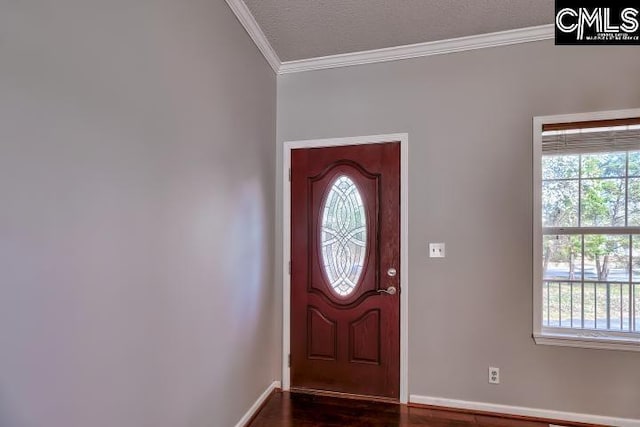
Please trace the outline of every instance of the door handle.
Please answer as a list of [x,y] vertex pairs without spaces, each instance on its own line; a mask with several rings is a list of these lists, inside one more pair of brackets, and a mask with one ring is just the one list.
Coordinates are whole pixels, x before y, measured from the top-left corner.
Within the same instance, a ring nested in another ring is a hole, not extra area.
[[379,293],[385,293],[391,295],[393,295],[397,293],[397,291],[396,287],[392,286],[391,286],[386,289],[380,289],[376,291]]

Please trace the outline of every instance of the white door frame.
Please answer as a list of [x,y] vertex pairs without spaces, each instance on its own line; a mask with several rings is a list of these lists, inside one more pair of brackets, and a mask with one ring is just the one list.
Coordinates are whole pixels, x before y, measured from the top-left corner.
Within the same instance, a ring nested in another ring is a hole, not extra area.
[[288,365],[290,350],[290,316],[291,298],[289,266],[291,250],[290,245],[291,233],[290,224],[291,197],[289,175],[292,149],[328,147],[393,142],[399,141],[401,146],[401,191],[400,198],[401,204],[400,211],[401,226],[400,273],[400,403],[406,404],[408,400],[408,286],[408,133],[403,133],[326,139],[291,141],[284,142],[283,157],[283,251],[283,300],[282,387],[285,391],[290,389],[290,369]]

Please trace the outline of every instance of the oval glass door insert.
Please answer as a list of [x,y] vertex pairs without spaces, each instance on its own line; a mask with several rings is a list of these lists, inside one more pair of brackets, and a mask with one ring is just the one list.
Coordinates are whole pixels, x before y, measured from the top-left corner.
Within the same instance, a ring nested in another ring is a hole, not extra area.
[[341,175],[332,184],[325,201],[322,211],[320,246],[325,274],[332,289],[339,295],[345,297],[351,294],[356,288],[364,267],[367,245],[367,230],[366,215],[361,195],[355,183],[347,176]]

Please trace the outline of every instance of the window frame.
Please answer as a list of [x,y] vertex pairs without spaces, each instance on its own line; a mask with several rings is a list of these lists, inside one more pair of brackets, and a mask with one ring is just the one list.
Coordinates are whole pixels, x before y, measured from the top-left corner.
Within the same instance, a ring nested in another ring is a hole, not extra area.
[[542,138],[543,126],[549,124],[567,123],[635,118],[640,117],[640,108],[632,109],[545,116],[537,116],[533,118],[533,245],[533,337],[536,344],[612,350],[640,351],[640,332],[624,332],[543,326],[543,270],[542,266],[543,256],[542,193]]

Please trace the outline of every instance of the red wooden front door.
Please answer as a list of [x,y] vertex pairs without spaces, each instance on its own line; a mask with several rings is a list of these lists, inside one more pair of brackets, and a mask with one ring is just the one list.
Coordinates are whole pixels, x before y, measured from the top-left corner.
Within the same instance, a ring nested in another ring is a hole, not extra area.
[[400,144],[396,142],[388,143],[292,150],[291,174],[291,385],[293,389],[312,389],[397,399],[399,395],[400,226]]

